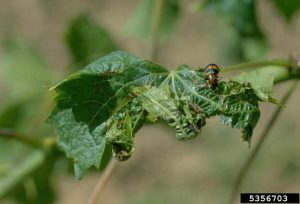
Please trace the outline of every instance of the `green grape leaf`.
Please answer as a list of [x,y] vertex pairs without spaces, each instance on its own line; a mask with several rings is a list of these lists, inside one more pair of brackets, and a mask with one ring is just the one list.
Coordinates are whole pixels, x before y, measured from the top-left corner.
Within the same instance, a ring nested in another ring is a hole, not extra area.
[[222,99],[222,106],[223,110],[219,117],[222,123],[229,125],[234,128],[242,129],[242,139],[250,143],[251,137],[253,133],[253,130],[257,123],[260,116],[260,111],[258,107],[258,102],[262,100],[259,97],[251,87],[248,83],[243,84],[233,81],[229,81],[227,82],[221,82],[219,85],[218,90],[221,95]]
[[[148,113],[157,118],[159,117],[168,122],[168,124],[176,130],[176,135],[177,139],[181,140],[185,140],[190,139],[195,137],[200,130],[201,130],[202,126],[198,127],[196,122],[193,121],[194,117],[186,117],[185,112],[180,110],[179,106],[177,105],[178,101],[171,97],[166,89],[157,88],[153,87],[147,91],[143,91],[135,89],[135,93],[140,96],[138,97],[140,102]],[[203,117],[204,122],[205,124],[205,118]]]
[[258,101],[268,101],[268,99],[261,97],[254,87],[249,83],[241,83],[234,81],[222,81],[214,88],[208,88],[207,73],[202,69],[193,70],[186,65],[181,65],[174,71],[168,71],[164,68],[147,60],[143,60],[119,50],[97,60],[80,71],[70,76],[53,88],[57,93],[56,106],[47,120],[54,125],[59,136],[58,144],[74,161],[76,178],[81,178],[84,172],[92,166],[99,168],[105,148],[110,145],[115,158],[120,161],[124,161],[130,158],[134,150],[134,134],[148,121],[155,122],[162,120],[175,130],[177,140],[188,140],[197,136],[206,123],[207,119],[217,116],[225,124],[243,131],[242,137],[249,142],[260,115]]
[[254,90],[256,94],[261,100],[271,102],[277,104],[279,104],[278,100],[275,99],[274,96],[272,89],[275,75],[273,69],[265,68],[257,70],[251,72],[247,72],[241,73],[238,77],[234,77],[233,80],[238,82],[241,83],[250,83],[250,85]]
[[86,15],[81,15],[71,20],[70,24],[66,33],[66,43],[68,47],[74,62],[73,68],[78,69],[84,66],[98,58],[103,56],[113,51],[118,50],[118,46],[111,36],[104,28],[99,25]]
[[235,43],[234,45],[236,50],[240,53],[240,58],[244,60],[252,60],[261,58],[265,54],[267,50],[267,43],[265,39],[265,35],[260,28],[258,22],[256,18],[255,1],[253,0],[204,0],[199,5],[200,10],[205,9],[225,22],[232,32]]
[[[158,1],[146,0],[141,0],[136,11],[130,19],[126,26],[126,30],[131,33],[136,34],[143,37],[149,37],[151,31],[154,18],[154,13],[155,7]],[[175,29],[178,18],[180,14],[180,6],[178,0],[165,0],[161,2],[162,6],[161,17],[159,28],[158,30],[160,35],[166,35],[170,33]]]
[[272,0],[276,7],[284,16],[287,20],[290,20],[296,13],[300,8],[300,1],[298,0],[288,0],[284,1],[280,0]]
[[106,145],[105,134],[108,128],[107,123],[115,110],[120,109],[128,103],[123,101],[124,97],[129,97],[128,92],[130,86],[147,84],[154,85],[159,83],[167,76],[167,71],[160,66],[145,60],[139,59],[124,52],[115,52],[107,56],[97,60],[79,72],[75,73],[53,88],[58,94],[56,99],[57,104],[48,120],[55,125],[59,138],[59,145],[67,154],[67,156],[73,158],[75,165],[75,171],[77,178],[81,178],[85,170],[92,166],[99,167],[101,163],[101,159]]

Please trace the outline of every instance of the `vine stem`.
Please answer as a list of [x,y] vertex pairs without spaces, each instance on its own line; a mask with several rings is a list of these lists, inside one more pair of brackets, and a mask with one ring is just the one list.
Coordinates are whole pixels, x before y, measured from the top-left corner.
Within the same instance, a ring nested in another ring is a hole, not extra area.
[[9,138],[14,139],[29,145],[33,147],[43,149],[44,145],[43,145],[42,141],[40,141],[32,137],[26,136],[22,134],[20,134],[15,131],[11,129],[0,129],[0,137],[7,138]]
[[275,72],[274,80],[274,84],[277,84],[286,81],[296,79],[300,79],[300,59],[296,56],[291,56],[290,60],[286,59],[279,59],[269,60],[257,62],[251,62],[238,64],[230,66],[224,67],[221,70],[223,73],[232,71],[243,70],[253,68],[251,69],[259,68],[263,68],[267,66],[276,66],[282,69],[282,71],[279,71]]
[[264,61],[256,62],[243,63],[230,66],[224,67],[223,67],[221,71],[224,72],[234,71],[242,69],[256,68],[260,67],[271,66],[278,66],[286,68],[290,68],[291,66],[291,61],[286,59],[276,59],[274,60],[268,60]]
[[159,31],[161,20],[162,13],[165,2],[165,0],[155,0],[154,5],[153,18],[151,32],[151,36],[150,59],[154,61],[156,60],[158,55],[159,39]]
[[[252,152],[242,167],[239,172],[236,180],[233,186],[233,189],[231,194],[229,200],[228,204],[230,204],[234,203],[234,201],[239,191],[240,187],[250,168],[253,162],[256,158],[261,148],[269,134],[269,133],[277,120],[281,112],[283,107],[282,106],[278,106],[262,133],[257,144]],[[299,80],[295,80],[294,82],[287,91],[285,95],[283,97],[281,102],[282,104],[286,104],[286,103],[292,94],[295,89],[297,85]]]
[[96,204],[98,199],[99,199],[100,195],[104,188],[107,182],[111,176],[116,165],[117,161],[115,159],[111,159],[111,160],[108,165],[105,169],[103,173],[98,182],[93,190],[93,191],[89,199],[88,204]]

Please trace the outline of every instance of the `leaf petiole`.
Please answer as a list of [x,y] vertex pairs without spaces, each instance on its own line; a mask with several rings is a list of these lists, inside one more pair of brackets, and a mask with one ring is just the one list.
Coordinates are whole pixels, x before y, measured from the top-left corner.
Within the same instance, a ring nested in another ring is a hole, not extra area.
[[285,68],[290,68],[291,64],[290,60],[282,59],[277,59],[273,60],[269,60],[257,62],[248,62],[234,65],[230,66],[226,66],[222,68],[221,72],[225,72],[234,71],[245,69],[258,68],[268,66],[279,66]]

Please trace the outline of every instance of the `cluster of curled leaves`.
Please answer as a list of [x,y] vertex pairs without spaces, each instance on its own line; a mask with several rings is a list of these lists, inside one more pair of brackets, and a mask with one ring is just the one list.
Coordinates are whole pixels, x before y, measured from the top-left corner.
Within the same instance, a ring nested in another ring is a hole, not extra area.
[[134,135],[145,123],[150,122],[164,121],[175,130],[176,138],[180,140],[188,140],[196,137],[206,123],[207,119],[217,116],[221,122],[234,128],[241,129],[243,138],[249,142],[260,115],[260,111],[258,107],[258,101],[269,101],[263,94],[258,94],[257,90],[249,83],[242,83],[235,81],[221,81],[215,89],[207,88],[206,75],[203,69],[199,68],[194,70],[186,65],[181,65],[174,71],[170,71],[159,65],[136,57],[121,51],[110,54],[93,62],[80,71],[70,76],[53,88],[57,94],[55,107],[48,119],[50,123],[54,124],[59,137],[58,144],[74,162],[74,167],[77,178],[81,178],[86,170],[92,166],[99,168],[105,149],[111,147],[114,157],[121,161],[127,160],[131,156],[134,149]]

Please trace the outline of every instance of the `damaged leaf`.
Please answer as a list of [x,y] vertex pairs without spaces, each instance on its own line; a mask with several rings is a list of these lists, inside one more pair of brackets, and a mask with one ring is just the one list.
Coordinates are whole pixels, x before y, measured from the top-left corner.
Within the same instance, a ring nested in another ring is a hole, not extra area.
[[175,130],[176,138],[180,140],[188,140],[197,136],[205,125],[207,120],[212,117],[219,117],[221,122],[234,128],[241,129],[243,138],[249,142],[260,115],[258,105],[259,101],[270,101],[266,96],[265,98],[251,82],[221,81],[216,88],[209,88],[206,83],[206,72],[200,68],[194,70],[186,65],[181,65],[174,71],[170,71],[157,64],[136,57],[121,51],[117,51],[97,60],[80,71],[72,75],[53,88],[57,94],[55,108],[47,120],[55,126],[59,137],[58,144],[74,161],[76,178],[81,178],[86,170],[93,166],[99,168],[105,147],[111,145],[114,157],[120,161],[124,161],[130,158],[134,150],[134,135],[144,125],[146,121],[155,122],[162,120]]

